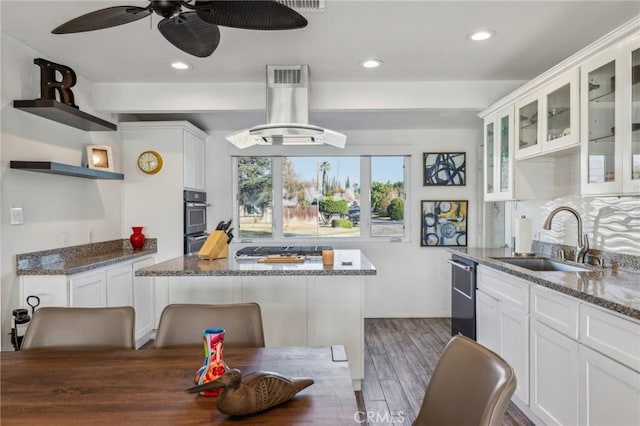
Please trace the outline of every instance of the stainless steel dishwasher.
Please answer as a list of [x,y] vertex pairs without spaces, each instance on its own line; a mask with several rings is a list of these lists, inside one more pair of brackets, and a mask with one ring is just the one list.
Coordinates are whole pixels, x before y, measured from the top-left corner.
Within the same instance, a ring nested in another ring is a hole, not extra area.
[[452,335],[461,334],[475,340],[476,338],[476,308],[475,301],[476,279],[476,263],[470,260],[454,254],[446,261],[451,264],[451,327]]

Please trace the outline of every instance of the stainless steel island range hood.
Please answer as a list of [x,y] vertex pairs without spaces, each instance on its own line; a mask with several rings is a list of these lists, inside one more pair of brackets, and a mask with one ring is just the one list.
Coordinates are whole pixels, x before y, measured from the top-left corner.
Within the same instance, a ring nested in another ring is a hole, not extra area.
[[257,126],[232,133],[226,136],[227,140],[239,148],[245,148],[256,145],[320,145],[325,144],[344,148],[346,141],[346,135],[331,130],[308,124],[309,84],[309,65],[269,65],[265,68],[267,72],[266,113],[266,124]]

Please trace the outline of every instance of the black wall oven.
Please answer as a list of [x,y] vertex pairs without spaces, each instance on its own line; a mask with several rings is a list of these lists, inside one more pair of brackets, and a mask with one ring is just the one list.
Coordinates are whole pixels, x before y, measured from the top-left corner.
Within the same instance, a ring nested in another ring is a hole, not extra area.
[[451,302],[452,306],[451,321],[451,327],[452,335],[462,334],[476,341],[476,305],[475,301],[476,295],[476,263],[472,261],[453,254],[451,258],[447,260],[451,265]]
[[207,224],[206,212],[207,208],[206,193],[198,191],[184,190],[184,225],[183,229],[184,237],[184,254],[198,252],[206,240],[208,236],[206,232]]

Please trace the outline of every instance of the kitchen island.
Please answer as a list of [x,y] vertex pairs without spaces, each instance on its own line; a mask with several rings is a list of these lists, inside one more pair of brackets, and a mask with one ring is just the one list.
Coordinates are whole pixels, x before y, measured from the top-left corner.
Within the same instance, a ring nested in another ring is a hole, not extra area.
[[324,265],[321,258],[314,257],[306,258],[302,263],[262,263],[260,258],[237,259],[233,256],[220,259],[202,259],[194,254],[175,258],[137,271],[136,276],[258,276],[307,276],[311,275],[324,276],[349,276],[376,275],[376,269],[360,250],[334,250],[334,265]]
[[359,391],[364,374],[364,287],[366,277],[376,275],[376,269],[360,250],[334,250],[334,265],[323,265],[321,258],[311,257],[300,263],[263,263],[258,259],[236,259],[232,252],[228,258],[212,260],[201,259],[196,255],[187,255],[156,264],[136,271],[136,276],[154,277],[156,288],[156,308],[159,312],[166,304],[183,303],[224,304],[229,303],[255,302],[261,305],[266,346],[308,346],[345,345],[354,387]]

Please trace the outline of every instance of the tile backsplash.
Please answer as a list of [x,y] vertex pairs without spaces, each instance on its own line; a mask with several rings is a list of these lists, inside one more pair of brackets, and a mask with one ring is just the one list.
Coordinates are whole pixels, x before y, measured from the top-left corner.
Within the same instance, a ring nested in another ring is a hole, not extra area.
[[519,217],[523,215],[533,219],[533,239],[548,243],[573,246],[577,243],[577,226],[575,218],[571,214],[564,212],[555,215],[550,231],[543,230],[543,223],[550,212],[557,207],[562,206],[572,207],[581,214],[583,222],[583,232],[587,234],[589,238],[590,247],[598,250],[640,256],[640,197],[605,197],[595,198],[563,197],[548,201],[529,200],[512,202],[513,218]]

